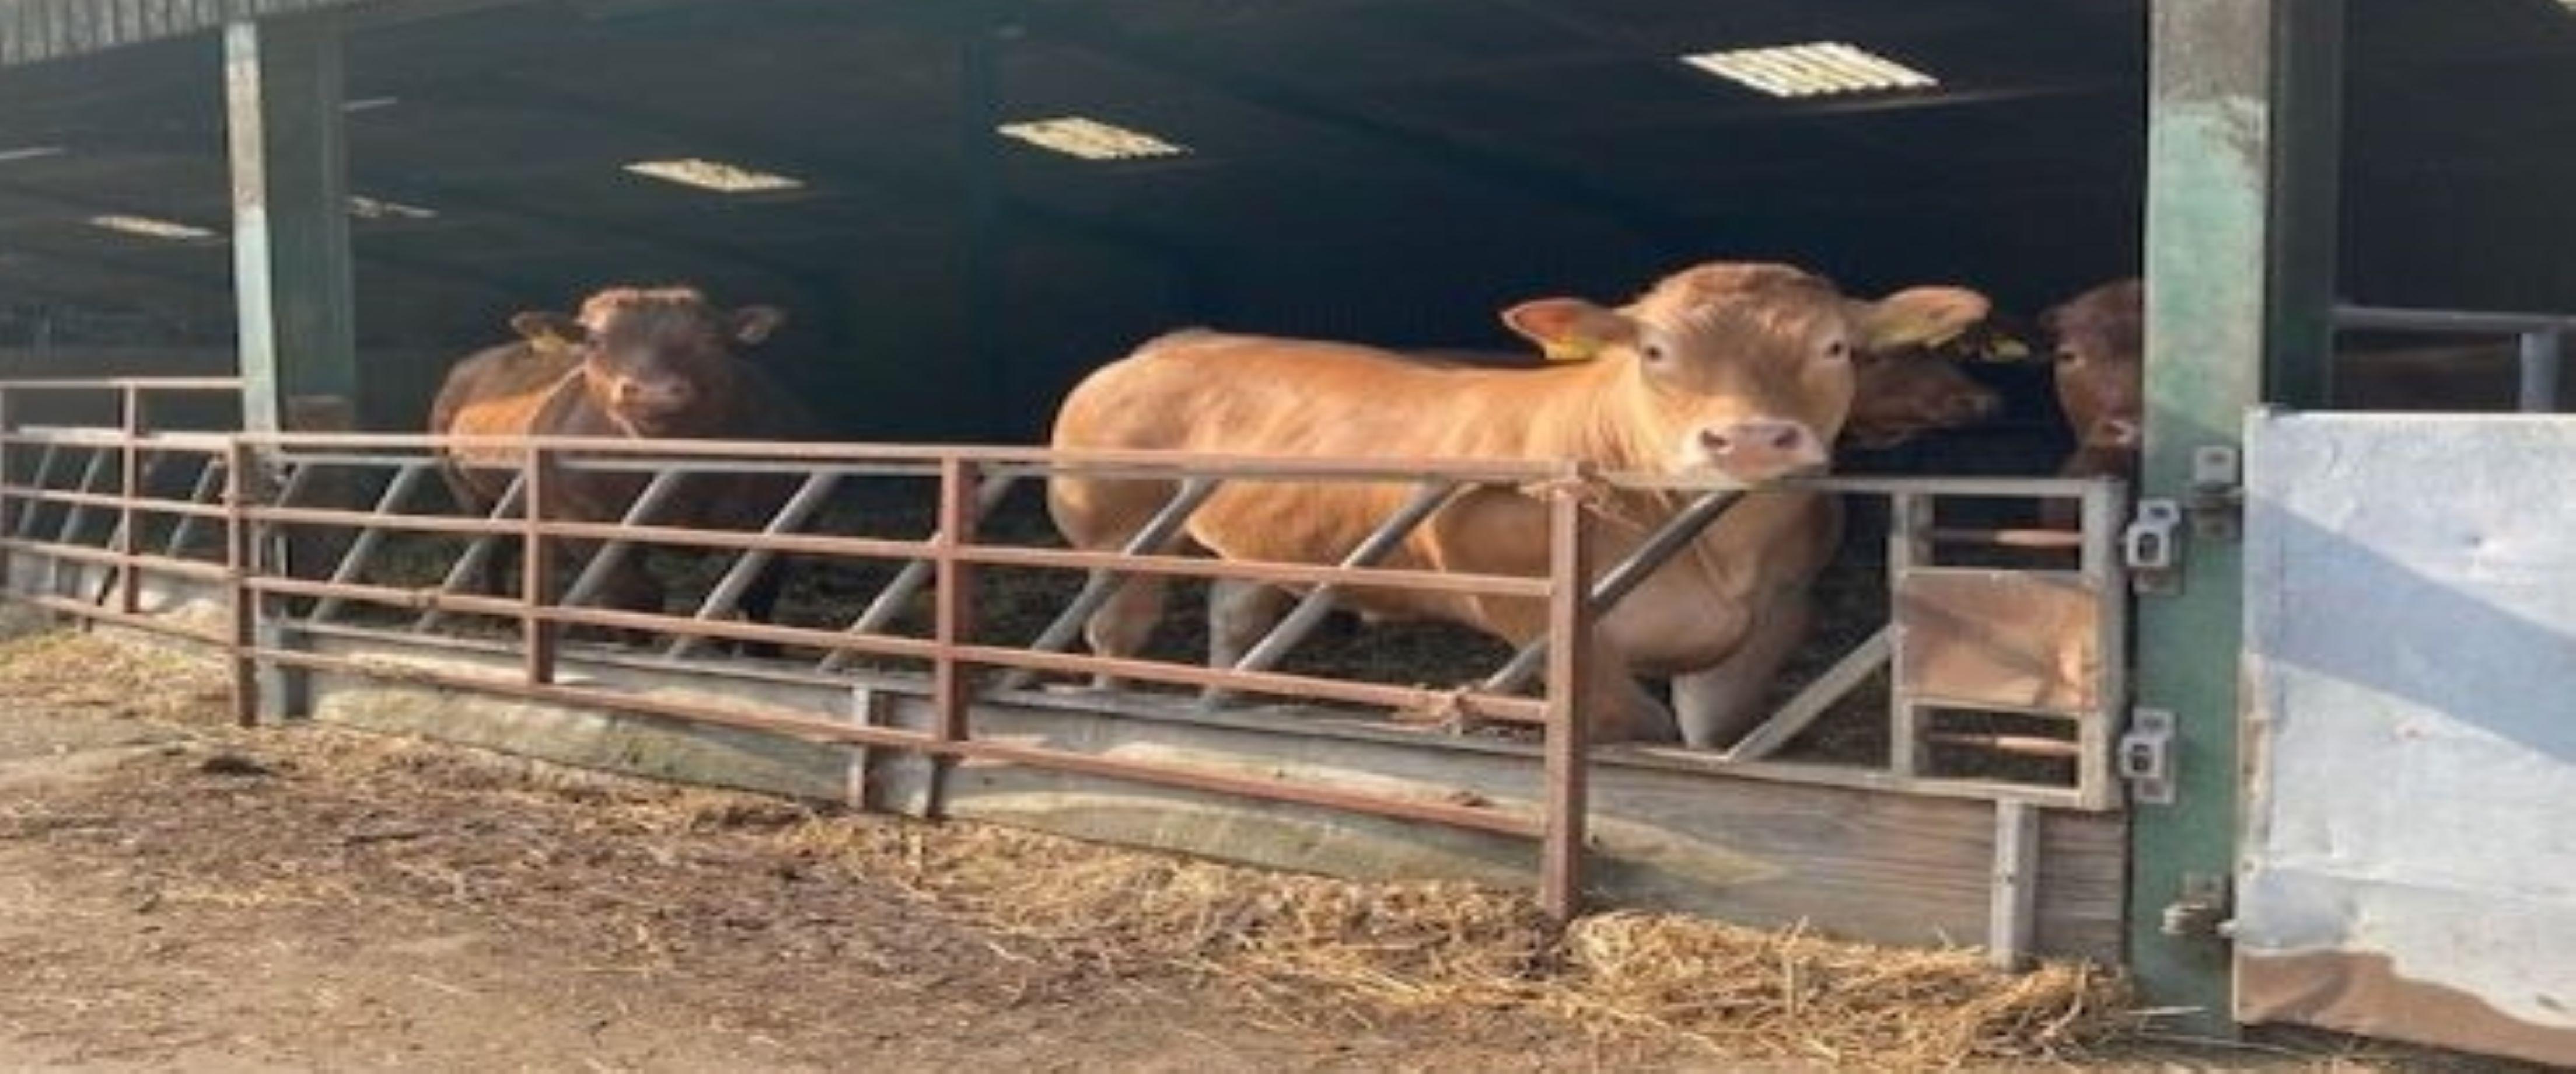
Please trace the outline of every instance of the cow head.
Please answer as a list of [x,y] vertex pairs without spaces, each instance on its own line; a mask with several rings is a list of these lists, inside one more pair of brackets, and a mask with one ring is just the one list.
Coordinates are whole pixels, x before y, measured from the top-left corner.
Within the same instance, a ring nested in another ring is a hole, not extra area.
[[2001,395],[1967,375],[1949,347],[1916,346],[1890,349],[1865,348],[1855,355],[1856,392],[1852,410],[1842,431],[1841,444],[1873,450],[1893,448],[1924,434],[1974,425],[1993,417],[2002,407]]
[[2139,280],[2127,279],[2096,287],[2047,312],[2041,324],[2054,340],[2055,386],[2080,449],[2133,453],[2139,449],[2144,418],[2143,385],[2143,289]]
[[1610,310],[1580,299],[1548,297],[1507,309],[1504,321],[1556,359],[1601,362],[1616,383],[1602,415],[1611,452],[1635,464],[1678,474],[1712,473],[1754,483],[1823,469],[1829,464],[1831,446],[1854,408],[1856,356],[1938,343],[1985,316],[1987,302],[1975,293],[1945,288],[1918,288],[1876,302],[1846,299],[1827,281],[1792,267],[1712,262],[1674,274],[1628,305]]
[[765,341],[785,318],[773,307],[749,306],[726,312],[691,287],[650,289],[620,288],[601,291],[585,301],[576,317],[552,312],[523,312],[512,319],[513,328],[537,346],[567,349],[579,355],[589,397],[620,426],[641,437],[689,436],[702,424],[719,420],[739,377],[735,348]]

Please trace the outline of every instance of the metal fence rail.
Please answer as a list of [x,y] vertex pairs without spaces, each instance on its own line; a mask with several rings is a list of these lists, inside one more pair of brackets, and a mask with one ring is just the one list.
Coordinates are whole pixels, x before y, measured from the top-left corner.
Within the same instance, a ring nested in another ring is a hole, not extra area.
[[[1597,674],[1578,638],[1740,497],[1769,492],[1635,475],[1595,475],[1571,464],[1289,459],[985,447],[152,431],[146,394],[237,390],[231,380],[0,383],[0,559],[12,597],[84,620],[176,633],[219,648],[233,664],[236,713],[251,720],[266,677],[317,673],[387,679],[916,753],[934,759],[933,803],[947,765],[963,760],[1008,763],[1535,838],[1542,843],[1540,889],[1550,912],[1572,913],[1580,888],[1589,750],[1578,703]],[[2119,702],[2124,583],[2110,549],[2121,489],[2110,483],[2049,479],[1821,479],[1791,489],[1881,499],[1898,513],[1888,580],[1899,595],[1921,587],[1951,602],[2057,593],[2049,607],[2082,607],[2094,659],[2073,696],[2025,698],[1918,654],[1957,643],[1962,632],[1898,617],[1865,639],[1724,754],[1637,750],[1650,763],[1858,785],[2088,810],[2117,807],[2108,754]],[[973,709],[982,698],[1021,697],[1044,675],[1087,675],[1197,689],[1205,706],[1248,695],[1517,726],[1535,732],[1543,760],[1527,806],[1463,805],[978,738]],[[1548,634],[1492,671],[1450,688],[1289,669],[1284,661],[1344,596],[1374,588],[1504,598],[1544,605]],[[1333,562],[1238,561],[1177,554],[1170,543],[1211,499],[1237,484],[1284,482],[1411,489],[1367,537]],[[1083,622],[1127,579],[1224,581],[1289,589],[1301,599],[1251,645],[1203,663],[1073,651]],[[935,717],[926,731],[855,725],[840,716],[634,694],[559,674],[568,647],[589,663],[859,680],[890,659],[920,672]],[[1010,493],[1068,473],[1167,482],[1174,492],[1145,530],[1114,553],[1013,542],[987,526]],[[1386,564],[1408,535],[1454,498],[1483,488],[1546,498],[1550,555],[1540,574],[1483,575]],[[890,571],[852,616],[822,623],[750,622],[741,613],[761,574],[789,559]],[[1881,772],[1783,762],[1775,755],[1867,679],[1889,677],[1892,744]],[[299,633],[506,648],[519,658],[515,675],[317,653],[297,643]],[[1032,639],[1013,642],[982,620],[978,589],[1012,571],[1084,578]],[[648,549],[712,556],[713,580],[684,608],[616,606],[607,600],[611,572],[639,567]],[[837,496],[870,481],[936,489],[924,533],[849,533],[820,524]],[[1932,526],[1934,504],[1942,498],[2075,499],[2087,505],[2083,532]],[[1602,562],[1584,521],[1594,494],[1658,491],[1686,506],[1617,562]],[[2063,785],[1941,775],[1920,763],[1935,743],[2074,762]],[[684,516],[690,480],[758,475],[783,490],[757,521],[731,527]],[[179,626],[142,610],[143,579],[157,574],[219,587],[226,615],[221,629]],[[15,398],[85,389],[122,400],[116,428],[13,425]],[[460,451],[512,479],[488,512],[432,501],[430,477]],[[1998,711],[2074,721],[2066,734],[1943,732],[1930,719],[1940,709]],[[2071,552],[2070,564],[2010,572],[1939,564],[1944,545]],[[631,488],[623,510],[574,509],[576,484],[610,476]],[[704,658],[729,642],[805,652],[793,664]],[[441,548],[422,578],[397,578],[386,562],[399,547]],[[106,583],[90,595],[67,594],[52,580],[63,568],[106,568]],[[515,555],[517,584],[477,592],[478,577]],[[610,647],[577,638],[579,630],[627,632],[650,644]],[[7,556],[44,563],[48,584],[33,591]],[[201,459],[156,477],[153,459]],[[170,523],[165,543],[146,540],[153,519]],[[905,619],[928,597],[928,623]]]
[[2554,314],[2378,307],[2346,304],[2332,310],[2336,330],[2511,336],[2517,340],[2517,410],[2527,413],[2549,413],[2559,409],[2561,342],[2576,329],[2576,317]]

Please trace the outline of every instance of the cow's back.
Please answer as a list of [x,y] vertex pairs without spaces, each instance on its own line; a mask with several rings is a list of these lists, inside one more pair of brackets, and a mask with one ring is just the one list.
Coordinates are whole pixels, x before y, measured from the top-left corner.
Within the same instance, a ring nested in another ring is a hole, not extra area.
[[432,406],[428,427],[433,435],[474,436],[514,436],[549,432],[538,427],[549,402],[565,389],[578,367],[578,356],[521,342],[490,348],[468,357],[452,368]]
[[1052,443],[1062,449],[1136,449],[1320,457],[1520,458],[1552,456],[1535,445],[1549,434],[1546,416],[1527,406],[1550,385],[1582,370],[1496,370],[1347,344],[1191,331],[1158,339],[1090,376],[1072,391],[1059,411]]

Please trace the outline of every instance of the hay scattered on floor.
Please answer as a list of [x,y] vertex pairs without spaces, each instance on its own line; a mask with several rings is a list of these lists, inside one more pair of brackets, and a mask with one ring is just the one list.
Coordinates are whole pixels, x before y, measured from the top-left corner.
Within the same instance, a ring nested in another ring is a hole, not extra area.
[[[1526,896],[1454,883],[1356,883],[1258,870],[964,823],[930,825],[876,816],[831,815],[779,799],[658,785],[410,741],[319,729],[244,734],[217,727],[209,737],[301,780],[317,780],[399,815],[404,800],[479,798],[496,815],[512,800],[583,814],[582,839],[668,843],[700,836],[750,840],[761,852],[735,867],[792,868],[903,888],[930,907],[1014,946],[1118,974],[1188,971],[1227,986],[1279,1021],[1363,1026],[1394,1016],[1488,1022],[1543,1015],[1613,1041],[1693,1040],[1728,1058],[1821,1061],[1843,1066],[1920,1069],[1999,1060],[2076,1058],[2140,1029],[2120,979],[2092,967],[2054,964],[2024,975],[1994,973],[1975,950],[1917,951],[1834,942],[1802,931],[1760,931],[1667,914],[1601,913],[1556,931]],[[167,651],[62,633],[0,644],[0,692],[202,725],[222,708],[219,664]],[[317,875],[296,877],[298,898],[333,899]]]
[[2098,1048],[2139,1028],[2120,980],[2092,966],[2056,963],[2021,976],[1995,972],[1972,950],[1917,951],[1835,942],[1802,931],[1768,932],[1668,914],[1616,912],[1585,917],[1559,935],[1526,896],[1449,883],[1355,883],[1261,871],[962,824],[936,827],[823,818],[780,833],[788,845],[824,855],[856,873],[902,882],[1004,934],[1107,965],[1147,960],[1188,965],[1235,985],[1275,1009],[1367,1022],[1374,1014],[1545,1013],[1607,1037],[1684,1036],[1728,1056],[1916,1069],[2002,1059],[2065,1059]]
[[83,708],[122,717],[183,723],[225,719],[230,686],[220,661],[205,653],[137,640],[109,642],[97,636],[70,631],[48,631],[0,641],[0,694],[15,708]]

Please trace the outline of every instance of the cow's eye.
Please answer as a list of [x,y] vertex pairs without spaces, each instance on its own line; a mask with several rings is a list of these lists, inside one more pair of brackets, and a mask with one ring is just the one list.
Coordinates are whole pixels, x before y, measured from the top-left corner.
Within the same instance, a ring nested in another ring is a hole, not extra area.
[[1650,342],[1645,344],[1640,348],[1640,352],[1646,361],[1659,364],[1667,360],[1668,352],[1662,344]]
[[1851,356],[1851,350],[1847,341],[1837,340],[1828,345],[1825,352],[1826,357],[1831,360],[1848,360]]

